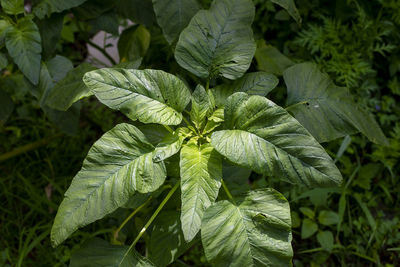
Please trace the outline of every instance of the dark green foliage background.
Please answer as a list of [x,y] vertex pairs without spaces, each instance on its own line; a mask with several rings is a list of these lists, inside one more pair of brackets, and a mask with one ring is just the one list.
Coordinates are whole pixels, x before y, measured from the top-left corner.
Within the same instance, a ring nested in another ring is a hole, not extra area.
[[[373,113],[390,142],[389,148],[373,144],[360,134],[325,143],[325,147],[343,174],[344,182],[341,188],[309,190],[252,174],[249,178],[251,188],[270,186],[285,194],[290,203],[292,212],[294,261],[294,266],[376,266],[400,266],[400,167],[400,59],[400,2],[396,0],[373,0],[369,1],[341,0],[299,0],[295,1],[302,19],[301,25],[297,24],[284,9],[267,0],[255,0],[256,14],[253,29],[258,44],[266,43],[274,46],[295,62],[314,61],[339,85],[348,87],[358,102]],[[12,96],[15,108],[9,119],[0,129],[0,158],[8,152],[44,140],[37,147],[10,159],[0,161],[0,266],[67,266],[71,255],[83,242],[95,236],[111,241],[113,231],[129,214],[129,210],[121,209],[101,220],[77,231],[71,238],[55,249],[50,246],[49,233],[57,208],[72,178],[80,168],[88,149],[102,134],[118,123],[127,121],[120,113],[110,111],[93,98],[83,100],[78,134],[71,136],[63,133],[44,115],[37,100],[26,92],[31,90],[27,81],[14,87],[8,75],[19,71],[14,67],[1,72],[0,86]],[[155,22],[153,11],[137,14],[116,8],[117,23],[96,24],[95,20],[113,10],[114,1],[95,1],[89,0],[84,5],[65,12],[62,34],[54,50],[44,54],[47,58],[60,54],[70,59],[75,66],[81,63],[87,54],[86,47],[89,37],[100,30],[114,32],[122,18],[126,17],[145,25],[151,34],[150,46],[142,61],[141,68],[161,69],[178,75],[190,75],[178,67],[174,59],[173,52]],[[127,226],[120,234],[121,240],[132,240],[156,207],[156,203],[147,206]],[[194,245],[173,266],[207,266],[200,242],[196,241]],[[279,87],[268,96],[275,102],[284,106],[285,93],[282,78]],[[180,205],[179,196],[166,205],[173,207]],[[255,59],[249,70],[256,72],[258,65]],[[206,9],[211,1],[203,0],[202,4]],[[197,78],[191,77],[191,85],[195,84]],[[144,242],[150,237],[144,235]]]

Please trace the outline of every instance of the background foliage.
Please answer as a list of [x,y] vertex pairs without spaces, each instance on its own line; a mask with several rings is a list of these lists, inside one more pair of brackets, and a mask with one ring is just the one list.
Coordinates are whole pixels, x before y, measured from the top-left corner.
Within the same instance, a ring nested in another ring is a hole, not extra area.
[[[121,63],[141,60],[141,69],[148,68],[161,69],[178,75],[189,75],[177,66],[169,42],[173,44],[177,34],[170,31],[166,41],[157,23],[151,1],[74,0],[63,6],[55,5],[55,1],[24,1],[28,11],[23,11],[23,1],[16,1],[19,5],[7,8],[8,1],[2,0],[0,27],[0,100],[2,108],[0,120],[0,204],[0,265],[25,266],[67,266],[72,255],[82,243],[95,236],[117,243],[133,239],[156,207],[151,202],[114,238],[115,227],[131,212],[127,209],[120,209],[104,219],[77,231],[70,239],[55,249],[51,248],[49,234],[56,210],[72,178],[80,168],[83,159],[92,143],[115,125],[126,120],[120,113],[110,111],[91,97],[68,109],[67,115],[49,106],[47,91],[62,90],[62,78],[53,75],[61,63],[67,80],[69,70],[76,67],[70,78],[78,81],[86,71],[109,64],[92,59],[91,64],[81,65],[88,55],[87,44],[92,44],[91,37],[99,31],[105,31],[110,36],[121,36],[118,48]],[[325,143],[324,146],[335,160],[344,178],[342,188],[309,190],[249,173],[249,186],[255,189],[267,185],[285,193],[292,210],[294,266],[334,265],[365,266],[371,265],[398,266],[400,262],[400,199],[399,172],[400,146],[400,112],[398,103],[400,95],[400,2],[395,0],[356,1],[352,0],[296,0],[299,17],[295,11],[289,13],[274,1],[254,0],[257,12],[253,27],[258,46],[255,59],[249,69],[269,71],[281,75],[283,69],[295,62],[314,61],[339,85],[348,87],[359,103],[374,113],[390,143],[388,147],[373,144],[360,134]],[[40,72],[34,73],[14,56],[9,47],[18,48],[2,36],[4,22],[30,27],[36,43],[40,39],[40,47],[30,43],[33,64],[38,64]],[[202,266],[206,264],[201,242],[194,240],[194,245],[179,258],[175,266],[193,265]],[[285,106],[286,93],[281,79],[277,89],[268,97]],[[166,205],[179,206],[178,197]],[[200,4],[206,9],[211,1],[203,0]],[[127,26],[126,18],[140,25]],[[144,235],[145,242],[155,243]],[[122,32],[120,26],[129,27]],[[106,52],[101,46],[98,51]],[[111,64],[117,63],[108,58]]]

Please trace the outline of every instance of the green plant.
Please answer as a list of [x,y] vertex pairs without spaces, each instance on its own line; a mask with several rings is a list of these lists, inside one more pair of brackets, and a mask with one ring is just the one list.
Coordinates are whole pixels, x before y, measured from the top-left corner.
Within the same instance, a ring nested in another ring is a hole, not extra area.
[[[117,247],[98,239],[88,242],[71,260],[71,265],[100,264],[121,266],[140,265],[168,265],[196,241],[199,230],[206,257],[213,265],[290,265],[293,253],[290,242],[292,238],[289,204],[283,195],[270,187],[242,192],[234,189],[233,181],[223,171],[233,167],[239,170],[249,169],[257,173],[308,187],[337,186],[343,178],[334,163],[319,143],[360,131],[376,143],[387,144],[387,140],[371,115],[357,107],[346,89],[335,86],[328,76],[320,72],[315,65],[308,63],[298,64],[282,71],[288,91],[288,107],[284,109],[265,97],[279,82],[273,74],[261,72],[247,73],[256,49],[251,26],[255,9],[250,0],[214,0],[209,10],[194,11],[189,9],[182,16],[182,23],[172,30],[163,16],[169,16],[159,5],[172,2],[171,9],[181,7],[181,1],[154,1],[157,19],[169,43],[173,43],[179,36],[174,53],[177,63],[192,74],[183,75],[184,81],[173,75],[160,70],[108,68],[87,72],[82,79],[87,86],[73,92],[58,92],[55,97],[64,98],[65,108],[83,97],[94,94],[101,103],[124,114],[133,122],[119,124],[102,136],[91,148],[80,172],[75,176],[58,211],[51,233],[52,244],[57,246],[79,228],[100,219],[124,206],[135,209],[115,232],[113,242]],[[118,233],[135,214],[144,208],[153,199],[160,202],[129,247],[124,245]],[[149,260],[137,252],[140,240],[154,223],[144,249]],[[321,242],[330,247],[331,235],[326,231],[319,233]],[[171,198],[180,203],[162,212]],[[190,81],[201,83],[191,92]],[[176,199],[178,187],[182,193]],[[219,195],[220,186],[225,190]]]

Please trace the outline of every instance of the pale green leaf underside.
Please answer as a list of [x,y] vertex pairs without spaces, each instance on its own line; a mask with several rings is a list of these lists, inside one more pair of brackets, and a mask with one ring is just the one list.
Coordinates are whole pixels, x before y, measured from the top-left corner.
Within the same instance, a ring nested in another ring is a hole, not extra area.
[[199,11],[201,7],[197,0],[153,0],[153,4],[158,24],[159,24],[167,41],[171,44],[176,40],[181,32],[189,23],[192,17]]
[[5,42],[9,54],[22,72],[34,85],[38,85],[40,71],[41,51],[42,51],[41,40],[40,34],[38,28],[34,22],[30,18],[26,17],[19,20],[16,25],[9,27],[6,33]]
[[216,105],[220,107],[224,106],[227,98],[234,93],[239,92],[244,92],[250,95],[258,95],[265,96],[277,86],[279,82],[278,78],[272,74],[267,73],[263,72],[255,72],[253,73],[249,73],[231,83],[221,85],[216,87],[211,90],[215,98]]
[[218,267],[227,266],[247,267],[258,266],[291,266],[291,259],[293,255],[291,244],[292,237],[291,232],[291,223],[289,203],[281,194],[272,189],[263,189],[261,190],[251,191],[236,205],[225,200],[216,203],[207,209],[204,215],[201,230],[202,241],[206,257],[213,265]]
[[83,164],[82,168],[74,178],[59,208],[51,233],[51,238],[53,245],[58,245],[77,229],[99,219],[112,212],[127,202],[135,192],[145,193],[154,191],[163,184],[166,177],[166,169],[163,162],[154,163],[152,159],[155,148],[147,141],[145,136],[134,126],[127,124],[119,124],[100,138],[91,148]]
[[186,243],[183,235],[182,228],[180,220],[180,212],[176,211],[166,211],[159,214],[154,224],[149,243],[149,258],[156,266],[161,267],[166,266],[174,261],[192,245],[191,243]]
[[232,130],[216,131],[211,138],[211,143],[216,150],[233,162],[242,166],[250,168],[257,172],[280,178],[290,182],[304,185],[309,187],[314,186],[333,186],[339,184],[342,179],[341,174],[329,156],[322,147],[300,123],[288,114],[286,110],[278,106],[264,97],[258,96],[249,96],[244,93],[237,93],[228,98],[225,110],[225,127]]
[[221,185],[222,171],[222,164],[220,156],[209,144],[204,144],[199,147],[198,145],[191,143],[183,146],[181,152],[180,165],[182,201],[181,218],[182,228],[186,241],[191,241],[200,229],[202,217],[204,212],[215,200],[217,198],[219,189]]
[[272,2],[279,5],[284,8],[295,21],[300,25],[302,20],[298,10],[297,9],[294,0],[271,0],[271,2]]
[[371,114],[358,108],[347,88],[339,87],[335,85],[329,76],[319,71],[318,67],[312,63],[302,63],[294,66],[288,69],[284,72],[284,77],[288,92],[288,105],[292,105],[287,110],[293,113],[297,120],[304,125],[319,142],[324,142],[333,140],[346,135],[353,134],[359,131],[365,135],[372,141],[378,144],[388,145],[388,141],[381,130],[379,126]]
[[124,257],[125,254],[128,249],[128,246],[119,246],[111,245],[107,242],[99,238],[95,238],[83,244],[82,247],[72,254],[69,267],[94,267],[92,266],[101,267],[133,267],[131,266],[140,267],[154,267],[154,265],[147,259],[134,250]]
[[38,4],[33,7],[33,12],[39,19],[43,19],[46,16],[50,16],[52,12],[53,13],[58,13],[63,11],[80,5],[84,3],[87,0],[40,0]]
[[179,65],[199,77],[204,78],[220,76],[230,79],[235,79],[241,77],[248,69],[255,52],[256,47],[254,41],[251,26],[254,16],[254,8],[253,3],[249,0],[215,0],[212,4],[209,10],[202,10],[197,13],[180,35],[175,51],[175,57]]
[[167,125],[178,125],[182,119],[182,112],[190,100],[190,91],[182,81],[175,76],[160,70],[149,70],[101,69],[86,73],[83,79],[88,88],[91,90],[102,103],[113,109],[119,110],[132,120],[138,120],[144,123],[155,123]]
[[83,76],[86,72],[94,70],[96,68],[87,63],[84,63],[70,71],[68,73],[65,78],[58,82],[54,87],[46,100],[46,104],[50,107],[59,110],[66,110],[73,105],[72,104],[85,97],[92,95],[90,91],[82,81]]

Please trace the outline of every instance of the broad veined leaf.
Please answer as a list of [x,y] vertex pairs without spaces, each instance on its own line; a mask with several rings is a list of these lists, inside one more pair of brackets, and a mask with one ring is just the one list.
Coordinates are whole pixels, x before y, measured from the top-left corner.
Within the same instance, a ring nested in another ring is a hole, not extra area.
[[182,81],[175,76],[160,70],[136,70],[114,69],[102,69],[89,72],[84,76],[83,80],[88,87],[102,103],[113,109],[119,110],[131,119],[140,121],[144,123],[156,123],[168,125],[178,125],[182,119],[182,112],[190,100],[190,91]]
[[51,238],[53,245],[58,245],[77,229],[101,218],[125,204],[135,192],[145,193],[154,191],[162,185],[166,177],[166,170],[163,162],[156,163],[152,160],[155,148],[147,141],[145,136],[134,126],[127,124],[119,124],[100,138],[89,151],[82,168],[74,178],[59,208],[51,233]]
[[157,266],[162,267],[166,266],[174,261],[192,245],[191,243],[186,243],[183,235],[182,228],[180,220],[180,213],[177,211],[167,211],[160,213],[154,223],[153,230],[152,229],[148,250],[149,248],[149,259]]
[[196,235],[200,229],[202,219],[204,212],[215,200],[217,198],[219,189],[221,185],[222,171],[222,163],[220,155],[208,144],[198,145],[189,141],[189,143],[183,146],[181,151],[180,168],[181,179],[182,205],[181,216],[182,228],[186,241],[191,241]]
[[153,8],[152,0],[120,0],[116,2],[116,9],[118,13],[127,18],[138,24],[143,24],[147,26],[151,26],[156,21],[155,16]]
[[244,92],[251,95],[258,95],[265,96],[277,86],[279,82],[278,78],[272,74],[267,73],[263,72],[257,72],[253,73],[249,73],[231,83],[221,85],[216,87],[211,90],[215,98],[215,102],[218,107],[223,107],[225,104],[227,98],[231,95],[236,92]]
[[201,129],[205,126],[207,116],[209,116],[212,111],[212,104],[208,94],[202,85],[198,85],[192,95],[192,104],[190,113],[190,117],[197,129]]
[[159,24],[167,41],[171,44],[176,40],[183,29],[187,26],[194,15],[199,11],[201,7],[197,0],[153,0],[153,4],[158,24]]
[[1,0],[0,2],[2,10],[6,13],[9,14],[15,15],[20,14],[24,12],[24,0]]
[[255,56],[257,63],[259,71],[260,70],[277,75],[282,75],[285,70],[295,64],[291,60],[281,53],[278,49],[274,47],[269,45],[265,45],[263,41],[263,43],[259,44],[256,51]]
[[43,57],[46,61],[54,52],[57,44],[61,37],[61,32],[63,27],[64,15],[62,14],[54,14],[50,17],[42,20],[37,21],[37,25],[41,36],[43,51]]
[[153,159],[154,162],[157,162],[162,161],[178,153],[186,137],[190,136],[190,130],[187,128],[180,128],[177,130],[172,134],[170,133],[166,135],[156,147]]
[[4,20],[0,20],[0,45],[3,45],[5,36],[7,31],[8,31],[8,28],[9,30],[11,25],[8,21]]
[[272,0],[270,1],[284,8],[295,21],[299,24],[301,24],[302,19],[296,7],[294,0]]
[[83,63],[75,68],[69,71],[65,77],[56,84],[49,94],[46,100],[46,104],[50,107],[59,110],[66,110],[72,106],[72,104],[85,97],[92,95],[92,93],[86,86],[83,82],[82,79],[85,73],[97,69],[91,65],[87,63]]
[[84,3],[87,0],[67,0],[69,1],[61,0],[40,0],[33,8],[33,12],[39,19],[43,19],[46,15],[48,17],[53,13],[59,13],[63,11],[71,8],[76,7]]
[[154,267],[154,265],[146,258],[142,256],[137,252],[135,250],[131,250],[127,255],[125,255],[128,250],[129,246],[119,246],[111,245],[107,242],[99,238],[94,238],[84,243],[81,248],[72,254],[69,267],[89,267],[93,266],[102,267],[133,267],[131,266],[140,267]]
[[291,266],[291,259],[293,255],[291,244],[292,237],[291,232],[291,221],[289,204],[282,194],[272,189],[263,189],[248,192],[237,204],[224,200],[216,203],[207,209],[204,215],[201,230],[201,236],[206,258],[215,266],[235,266],[239,267],[246,266]]
[[215,0],[212,4],[209,10],[201,10],[195,15],[187,27],[183,30],[181,34],[175,50],[175,58],[180,65],[197,76],[203,78],[222,76],[229,79],[236,79],[242,76],[248,70],[256,48],[251,27],[255,10],[252,1],[248,0]]
[[302,63],[294,66],[286,70],[284,74],[284,79],[288,89],[288,111],[292,112],[298,121],[304,125],[319,142],[326,142],[349,134],[353,134],[359,131],[368,137],[368,139],[378,144],[388,145],[388,141],[381,130],[379,126],[371,114],[358,108],[347,88],[339,87],[335,85],[328,75],[321,72],[315,64],[311,63]]
[[219,108],[215,110],[209,118],[208,116],[208,120],[205,127],[204,128],[202,133],[205,134],[207,134],[211,132],[222,124],[224,120],[224,110],[223,108]]
[[6,122],[8,118],[11,114],[14,108],[14,105],[12,100],[10,96],[2,90],[0,90],[0,126],[1,126]]
[[6,33],[5,41],[8,52],[24,75],[35,85],[37,85],[39,80],[40,69],[41,51],[42,51],[41,44],[41,39],[38,28],[35,24],[30,17],[25,17],[17,21],[16,25],[11,26]]
[[263,96],[250,96],[244,93],[236,93],[227,100],[225,108],[225,128],[230,130],[215,131],[211,137],[211,143],[216,150],[233,162],[242,166],[247,167],[259,173],[277,177],[293,183],[298,183],[309,187],[314,186],[334,186],[341,182],[342,176],[332,160],[322,147],[300,123],[285,110]]
[[121,62],[130,61],[134,61],[140,58],[144,57],[150,45],[151,36],[149,31],[142,25],[135,25],[125,30],[124,30],[120,36],[118,43],[118,50]]

